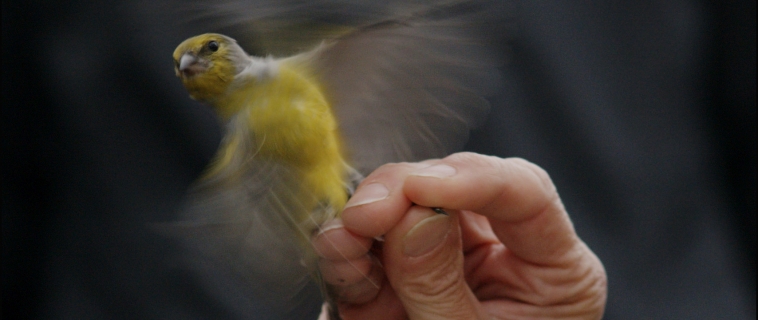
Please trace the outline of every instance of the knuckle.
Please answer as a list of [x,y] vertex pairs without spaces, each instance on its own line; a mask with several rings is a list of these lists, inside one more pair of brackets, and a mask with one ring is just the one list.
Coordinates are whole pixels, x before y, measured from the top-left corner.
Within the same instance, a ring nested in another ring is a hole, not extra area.
[[553,196],[553,194],[557,194],[555,185],[552,181],[548,172],[541,167],[533,163],[522,158],[510,158],[505,160],[511,161],[515,165],[522,168],[535,175],[543,188],[543,189],[547,195]]

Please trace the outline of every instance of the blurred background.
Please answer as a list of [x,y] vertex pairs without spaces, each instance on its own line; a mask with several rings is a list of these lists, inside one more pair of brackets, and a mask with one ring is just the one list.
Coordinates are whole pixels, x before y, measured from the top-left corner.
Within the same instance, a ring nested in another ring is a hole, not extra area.
[[[609,2],[513,1],[487,15],[492,46],[508,60],[502,68],[504,86],[492,99],[493,107],[487,122],[473,133],[466,150],[506,157],[523,157],[545,168],[552,176],[578,232],[603,261],[610,281],[606,319],[755,319],[756,167],[755,1],[678,1],[613,1]],[[171,220],[186,188],[209,161],[221,137],[219,122],[210,109],[191,100],[174,75],[171,54],[176,45],[191,35],[217,30],[235,36],[235,29],[220,30],[212,22],[190,20],[194,3],[173,1],[2,1],[2,165],[2,252],[3,318],[141,319],[160,318],[266,318],[266,307],[244,299],[244,292],[207,290],[196,274],[177,263],[180,252],[175,244],[147,230],[150,222]],[[309,301],[303,307],[315,317],[320,301]]]

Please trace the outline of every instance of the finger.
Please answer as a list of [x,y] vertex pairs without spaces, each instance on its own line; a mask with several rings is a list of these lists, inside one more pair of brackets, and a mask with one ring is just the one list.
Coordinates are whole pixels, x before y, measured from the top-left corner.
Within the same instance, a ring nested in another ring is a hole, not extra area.
[[375,297],[379,290],[382,282],[383,273],[373,268],[381,269],[369,253],[373,239],[359,236],[346,230],[340,219],[335,219],[323,225],[320,232],[312,239],[312,244],[317,253],[322,257],[318,263],[320,273],[324,282],[336,296],[338,300],[342,300],[354,303],[361,303],[369,301]]
[[[314,246],[322,257],[330,261],[320,261],[320,269],[338,301],[354,306],[351,310],[358,310],[357,306],[368,302],[381,292],[384,274],[375,262],[368,267],[364,262],[351,265],[349,260],[365,254],[376,236],[382,235],[396,223],[411,204],[402,193],[402,183],[408,171],[421,167],[417,164],[402,163],[404,164],[389,164],[379,168],[363,180],[341,214],[341,218],[325,226],[321,233],[314,240]],[[360,277],[362,273],[368,273],[368,276]]]
[[321,272],[322,279],[328,284],[338,286],[349,286],[364,280],[368,276],[372,269],[373,265],[373,261],[369,255],[365,255],[362,257],[350,260],[340,260],[334,261],[332,260],[320,259],[318,264]]
[[386,234],[383,255],[384,266],[388,278],[410,319],[456,319],[471,318],[481,314],[481,309],[477,300],[466,283],[463,268],[463,254],[461,250],[461,236],[458,224],[458,213],[452,211],[447,214],[439,214],[427,207],[413,206],[396,225]]
[[428,162],[432,165],[409,174],[404,185],[404,192],[411,201],[420,205],[473,211],[487,217],[495,234],[515,255],[529,262],[540,264],[560,264],[571,258],[569,253],[580,243],[552,182],[546,172],[537,166],[522,159],[513,158],[504,159],[471,153],[458,153],[441,160]]
[[402,304],[395,293],[391,285],[383,283],[382,288],[374,299],[368,303],[364,303],[360,304],[343,302],[338,304],[339,312],[343,320],[399,320],[408,318]]
[[502,244],[493,231],[488,218],[470,211],[461,211],[461,214],[459,218],[462,236],[462,243],[464,254],[476,249],[484,247],[484,246]]
[[319,266],[324,280],[331,295],[335,298],[337,302],[355,304],[365,304],[375,299],[377,295],[382,289],[382,284],[384,281],[384,273],[381,267],[377,264],[367,255],[366,258],[357,259],[350,261],[337,262],[323,259],[319,261]]
[[312,244],[318,255],[325,259],[332,260],[350,260],[364,256],[370,249],[372,245],[373,239],[357,235],[345,229],[342,220],[338,218],[324,224],[319,232],[312,240]]
[[372,238],[383,235],[397,223],[412,203],[403,195],[402,185],[405,178],[408,173],[424,166],[420,164],[408,163],[386,164],[377,169],[364,179],[346,205],[341,215],[345,227],[353,233],[366,237]]

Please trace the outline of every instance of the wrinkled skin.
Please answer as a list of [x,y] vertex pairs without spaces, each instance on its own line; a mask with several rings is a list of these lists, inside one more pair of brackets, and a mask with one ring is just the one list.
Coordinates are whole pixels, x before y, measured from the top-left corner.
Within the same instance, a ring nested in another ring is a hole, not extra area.
[[[578,237],[554,185],[545,171],[530,162],[515,158],[504,159],[469,153],[459,153],[440,160],[385,165],[376,170],[363,181],[339,220],[329,223],[312,242],[321,256],[320,267],[326,281],[340,297],[339,311],[344,319],[601,319],[604,310],[607,290],[605,270],[596,256]],[[447,215],[437,213],[430,208],[445,208]],[[379,245],[374,238],[382,235],[385,241]]]

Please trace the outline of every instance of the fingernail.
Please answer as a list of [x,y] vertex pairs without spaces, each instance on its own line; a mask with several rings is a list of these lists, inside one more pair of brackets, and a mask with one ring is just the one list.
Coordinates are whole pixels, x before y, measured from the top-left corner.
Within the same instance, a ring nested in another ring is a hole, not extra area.
[[332,230],[345,227],[341,219],[337,218],[337,219],[332,220],[325,223],[320,227],[319,231],[316,236],[318,236]]
[[429,177],[443,178],[452,176],[452,175],[456,174],[457,170],[450,166],[442,164],[438,164],[440,165],[435,165],[421,169],[417,171],[410,173],[410,175]]
[[383,184],[379,183],[373,183],[362,187],[356,191],[356,192],[350,199],[345,206],[345,208],[372,203],[378,201],[385,199],[389,196],[389,190]]
[[418,223],[405,235],[404,240],[403,253],[407,256],[416,257],[421,256],[431,251],[443,242],[450,230],[450,217],[447,215],[441,215],[439,214],[422,220]]

